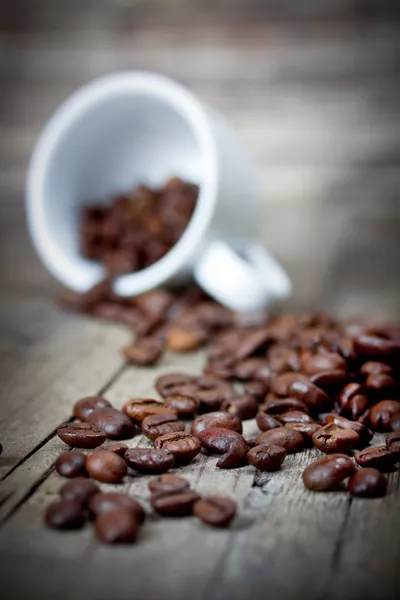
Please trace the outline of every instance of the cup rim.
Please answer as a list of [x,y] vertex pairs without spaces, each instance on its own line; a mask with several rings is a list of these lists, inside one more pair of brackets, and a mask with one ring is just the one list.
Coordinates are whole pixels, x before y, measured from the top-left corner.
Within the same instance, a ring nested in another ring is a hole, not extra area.
[[40,257],[47,268],[55,278],[76,291],[85,291],[92,284],[77,280],[76,273],[52,234],[47,225],[44,209],[45,198],[44,191],[47,167],[52,155],[56,150],[73,123],[82,118],[97,104],[124,94],[149,93],[169,104],[185,120],[193,135],[199,150],[203,170],[196,207],[187,227],[179,240],[162,258],[152,265],[140,271],[118,277],[115,281],[115,289],[122,296],[135,295],[157,286],[171,278],[185,264],[195,251],[213,216],[217,194],[218,176],[216,143],[209,118],[201,102],[188,90],[178,83],[162,75],[145,71],[125,71],[104,76],[85,85],[73,93],[56,111],[45,126],[33,151],[28,170],[26,193],[28,224],[31,236]]

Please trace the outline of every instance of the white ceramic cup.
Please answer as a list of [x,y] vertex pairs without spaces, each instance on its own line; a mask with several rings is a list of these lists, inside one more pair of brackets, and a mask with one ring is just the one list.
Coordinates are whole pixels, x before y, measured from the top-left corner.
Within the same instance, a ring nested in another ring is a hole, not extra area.
[[75,92],[57,111],[45,127],[32,155],[27,182],[27,208],[29,227],[35,246],[46,267],[59,281],[76,291],[85,291],[105,276],[101,266],[82,257],[79,251],[78,226],[81,206],[91,201],[107,203],[116,193],[129,191],[141,183],[160,186],[171,176],[178,176],[199,184],[199,196],[193,215],[182,237],[166,255],[154,264],[138,272],[119,277],[115,283],[116,292],[123,296],[136,295],[165,283],[181,283],[191,275],[211,295],[232,309],[246,311],[264,308],[273,300],[285,297],[291,292],[290,280],[278,263],[258,241],[258,228],[261,214],[260,197],[255,188],[256,178],[248,158],[223,120],[180,85],[160,75],[144,72],[123,72],[101,78]]

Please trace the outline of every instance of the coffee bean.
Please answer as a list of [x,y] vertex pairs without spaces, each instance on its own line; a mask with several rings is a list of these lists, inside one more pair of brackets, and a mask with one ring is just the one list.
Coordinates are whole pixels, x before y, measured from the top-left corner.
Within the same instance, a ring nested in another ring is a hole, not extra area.
[[340,369],[338,370],[323,371],[314,375],[310,377],[310,382],[323,390],[323,391],[331,393],[333,391],[341,387],[346,381],[348,377],[347,372]]
[[56,471],[62,476],[68,478],[72,478],[86,475],[86,471],[85,466],[86,457],[83,453],[76,451],[67,451],[69,452],[64,452],[59,455],[56,461],[55,466]]
[[69,529],[78,529],[83,526],[85,519],[84,512],[80,503],[72,501],[62,500],[51,503],[46,509],[44,519],[47,526],[51,528],[68,530]]
[[73,411],[73,416],[78,419],[82,421],[86,421],[89,415],[95,410],[103,408],[111,408],[111,403],[107,400],[100,396],[94,396],[90,397],[86,397],[79,400],[75,403]]
[[268,446],[262,445],[258,445],[250,450],[247,455],[248,462],[261,471],[274,471],[280,468],[287,454],[286,449],[281,446],[275,445]]
[[211,495],[197,501],[194,505],[193,510],[193,514],[205,524],[215,527],[228,527],[236,515],[237,509],[236,502],[225,496],[217,495]]
[[137,423],[141,423],[147,416],[155,414],[176,414],[172,410],[167,408],[162,403],[150,398],[134,398],[127,401],[124,406],[123,409],[126,414]]
[[386,397],[398,392],[398,384],[396,380],[391,376],[387,374],[371,374],[366,378],[365,385],[366,389],[369,395],[373,395],[375,397]]
[[173,455],[177,464],[187,464],[192,461],[195,456],[200,452],[201,446],[198,438],[189,433],[181,432],[175,432],[173,433],[168,433],[158,437],[155,441],[154,445],[155,449],[161,449]]
[[261,381],[268,385],[271,377],[271,370],[267,360],[265,358],[257,357],[253,357],[242,360],[235,363],[232,369],[232,373],[235,378],[244,381],[256,380]]
[[132,438],[135,432],[135,428],[131,420],[127,415],[112,407],[106,407],[108,408],[97,409],[90,414],[87,418],[87,421],[102,430],[106,434],[108,438],[120,440],[121,439]]
[[92,496],[100,491],[99,487],[91,480],[82,478],[77,478],[66,483],[60,488],[59,493],[62,499],[71,502],[77,502],[84,507],[87,506]]
[[187,490],[179,492],[153,494],[151,497],[151,503],[156,512],[163,516],[170,517],[181,517],[191,515],[193,511],[193,506],[201,497],[195,492],[191,490]]
[[179,416],[185,418],[189,418],[196,414],[200,407],[200,400],[195,397],[187,395],[182,395],[177,393],[172,395],[165,398],[164,405],[172,410]]
[[301,433],[303,436],[305,444],[312,447],[313,443],[312,437],[321,427],[321,425],[317,423],[310,423],[292,422],[285,425],[285,427],[290,427]]
[[95,524],[95,530],[97,538],[103,543],[112,544],[120,543],[125,544],[136,541],[139,529],[138,521],[129,509],[119,507],[100,514],[96,519]]
[[160,474],[165,472],[174,467],[175,463],[175,460],[173,455],[163,450],[147,448],[131,448],[126,453],[124,457],[127,465],[137,471],[146,474]]
[[179,492],[187,490],[190,486],[188,481],[182,477],[172,474],[166,473],[150,480],[148,484],[148,488],[152,494]]
[[357,463],[362,467],[372,467],[384,472],[393,470],[395,464],[400,461],[400,451],[394,446],[381,445],[378,446],[366,448],[357,453],[354,457]]
[[234,440],[229,447],[229,448],[225,454],[223,454],[216,464],[216,467],[224,469],[228,469],[240,467],[247,463],[247,453],[249,449],[246,443],[239,440]]
[[327,454],[336,453],[343,453],[348,451],[357,446],[359,442],[359,435],[353,429],[344,429],[337,427],[334,423],[330,423],[315,432],[312,438],[315,445],[318,449]]
[[366,377],[370,375],[392,375],[392,370],[391,366],[385,363],[373,361],[367,361],[362,365],[360,369],[360,373]]
[[307,467],[302,474],[303,482],[306,488],[315,491],[327,491],[336,489],[342,481],[351,475],[356,471],[356,466],[351,458],[343,454],[332,454],[319,459]]
[[250,356],[262,348],[266,346],[271,337],[268,328],[259,328],[246,334],[235,349],[235,358],[239,361],[244,359]]
[[224,401],[236,395],[232,387],[229,383],[209,377],[200,377],[196,379],[197,393],[196,391],[196,396],[200,401],[200,412],[211,412],[218,411]]
[[155,383],[155,387],[158,392],[161,396],[165,397],[169,396],[175,387],[183,385],[189,384],[195,379],[193,376],[183,373],[171,373],[158,377]]
[[166,344],[169,349],[175,352],[187,352],[196,350],[206,342],[208,337],[208,333],[206,329],[201,327],[193,327],[189,328],[179,327],[172,327],[168,332],[166,339]]
[[386,445],[390,447],[400,451],[400,432],[395,431],[391,433],[386,436]]
[[90,423],[65,423],[58,428],[57,433],[61,440],[69,446],[83,448],[94,448],[100,445],[105,441],[106,437],[105,433],[101,429]]
[[206,429],[221,428],[232,430],[240,434],[242,433],[242,422],[240,418],[227,412],[215,411],[197,417],[193,422],[191,428],[191,433],[198,437],[200,433]]
[[355,421],[350,420],[338,415],[328,415],[326,419],[326,423],[332,423],[336,426],[345,429],[350,429],[354,431],[358,434],[360,439],[360,443],[362,446],[368,444],[371,439],[374,433],[362,424]]
[[160,436],[169,433],[173,433],[186,430],[183,422],[179,420],[177,416],[171,413],[172,414],[155,414],[147,416],[142,422],[142,431],[145,436],[152,440],[156,439]]
[[385,495],[387,490],[387,479],[379,470],[372,468],[363,468],[356,472],[349,480],[347,488],[350,493],[354,496],[369,498],[381,497]]
[[261,433],[257,438],[258,443],[267,446],[277,445],[285,448],[288,453],[293,453],[302,451],[304,449],[305,443],[304,439],[301,433],[289,426],[274,429]]
[[250,419],[254,418],[258,411],[258,404],[254,397],[248,394],[243,394],[224,401],[221,406],[221,410],[225,411],[229,414],[234,415],[243,420]]
[[152,337],[148,336],[137,339],[134,343],[124,348],[122,352],[129,363],[140,366],[147,366],[154,365],[162,354],[163,348],[163,342],[156,337]]
[[354,420],[358,420],[364,415],[368,408],[369,404],[368,398],[363,394],[357,394],[349,399],[346,405],[342,406],[340,410],[341,415]]
[[98,448],[100,450],[106,450],[110,452],[113,452],[117,454],[123,458],[125,454],[128,449],[128,446],[122,442],[113,442],[111,443],[105,444]]
[[261,431],[267,431],[278,427],[282,427],[282,423],[271,415],[267,413],[260,409],[256,416],[256,421],[258,426]]
[[289,384],[288,389],[288,395],[297,399],[305,403],[311,410],[322,411],[328,409],[332,406],[332,401],[328,395],[321,389],[309,381],[304,381],[296,380]]
[[139,502],[127,494],[116,492],[106,492],[104,493],[99,493],[92,496],[89,502],[89,509],[92,515],[94,515],[96,519],[101,515],[111,510],[120,509],[125,509],[131,511],[136,520],[141,525],[145,519],[145,511]]
[[287,372],[275,377],[272,381],[271,387],[271,391],[278,396],[285,397],[292,395],[289,392],[289,388],[292,383],[297,382],[309,383],[309,378],[301,373]]
[[291,410],[277,416],[280,422],[285,424],[288,423],[309,423],[316,424],[315,420],[308,414],[304,412],[296,410]]
[[365,334],[355,338],[354,343],[356,351],[361,355],[370,359],[384,362],[395,358],[398,354],[399,346],[391,340],[385,339],[375,335]]
[[393,416],[400,411],[400,402],[395,400],[382,400],[372,407],[370,414],[370,423],[372,428],[378,431],[389,431],[391,428],[391,420]]
[[311,376],[323,372],[337,370],[341,370],[346,371],[346,362],[340,354],[329,352],[320,352],[316,354],[312,354],[305,352],[301,359],[301,371],[305,374]]
[[268,385],[262,381],[255,380],[244,383],[243,388],[243,392],[250,395],[254,397],[257,402],[261,402],[264,398],[269,389]]
[[228,452],[232,443],[236,441],[241,442],[246,447],[246,443],[242,435],[234,431],[218,427],[220,428],[212,428],[204,430],[197,435],[203,448],[212,453],[221,454]]
[[339,394],[339,401],[342,407],[347,406],[351,398],[358,394],[362,393],[362,387],[360,383],[354,382],[346,384]]
[[298,410],[305,413],[309,412],[307,405],[301,400],[295,398],[289,397],[290,398],[278,399],[268,399],[262,407],[262,411],[272,414],[276,415],[281,414],[290,410]]
[[118,483],[122,481],[127,472],[127,467],[123,459],[115,453],[104,450],[97,450],[88,456],[86,460],[86,469],[89,475],[93,478],[106,483]]
[[390,426],[393,431],[400,431],[400,412],[396,412],[391,418],[390,422]]
[[298,352],[282,344],[278,344],[267,349],[267,357],[272,373],[279,374],[289,371],[299,371],[300,363]]

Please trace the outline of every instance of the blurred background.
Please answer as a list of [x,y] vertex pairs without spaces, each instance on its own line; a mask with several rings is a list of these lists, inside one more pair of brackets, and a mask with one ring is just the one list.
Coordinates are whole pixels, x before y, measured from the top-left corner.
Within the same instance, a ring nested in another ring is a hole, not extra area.
[[45,122],[61,102],[79,86],[100,75],[122,69],[148,69],[175,78],[227,117],[252,155],[258,169],[264,202],[263,239],[293,278],[295,294],[289,305],[296,307],[320,306],[344,315],[362,313],[391,318],[400,318],[399,250],[400,228],[400,83],[400,12],[398,3],[379,0],[0,0],[0,176],[1,312],[10,314],[28,298],[35,298],[37,302],[50,301],[58,287],[37,260],[25,229],[24,192],[26,169],[32,148]]

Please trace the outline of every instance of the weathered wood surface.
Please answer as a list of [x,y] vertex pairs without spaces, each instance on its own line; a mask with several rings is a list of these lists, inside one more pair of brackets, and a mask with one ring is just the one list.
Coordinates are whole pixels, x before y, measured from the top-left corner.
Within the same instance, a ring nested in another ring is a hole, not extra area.
[[[300,474],[314,452],[289,457],[281,472],[255,476],[251,466],[230,473],[214,470],[215,459],[201,456],[183,472],[198,491],[220,490],[239,498],[240,515],[230,531],[212,531],[192,519],[177,521],[149,516],[139,544],[128,548],[105,548],[96,543],[89,527],[78,533],[59,534],[42,527],[42,509],[56,494],[61,481],[52,468],[62,444],[54,434],[57,425],[71,416],[72,403],[78,396],[102,391],[118,407],[133,394],[153,394],[152,382],[157,373],[179,369],[200,372],[203,354],[182,357],[169,354],[155,370],[125,368],[118,351],[129,337],[127,330],[63,313],[52,304],[58,289],[33,253],[24,225],[23,192],[26,167],[33,144],[47,117],[69,93],[89,79],[116,69],[147,68],[178,78],[227,116],[256,158],[266,207],[261,236],[290,272],[296,292],[287,307],[324,307],[343,316],[357,313],[399,319],[400,149],[399,122],[399,15],[393,2],[278,2],[257,0],[113,2],[106,0],[0,2],[0,225],[0,321],[0,438],[5,448],[0,460],[0,585],[2,598],[191,598],[219,600],[264,597],[280,600],[303,597],[375,600],[398,597],[400,547],[399,474],[391,475],[389,496],[376,501],[352,500],[344,493],[316,495],[303,489]],[[147,477],[130,477],[123,486],[148,506]],[[255,424],[245,423],[249,433]],[[143,443],[138,436],[131,445]]]

